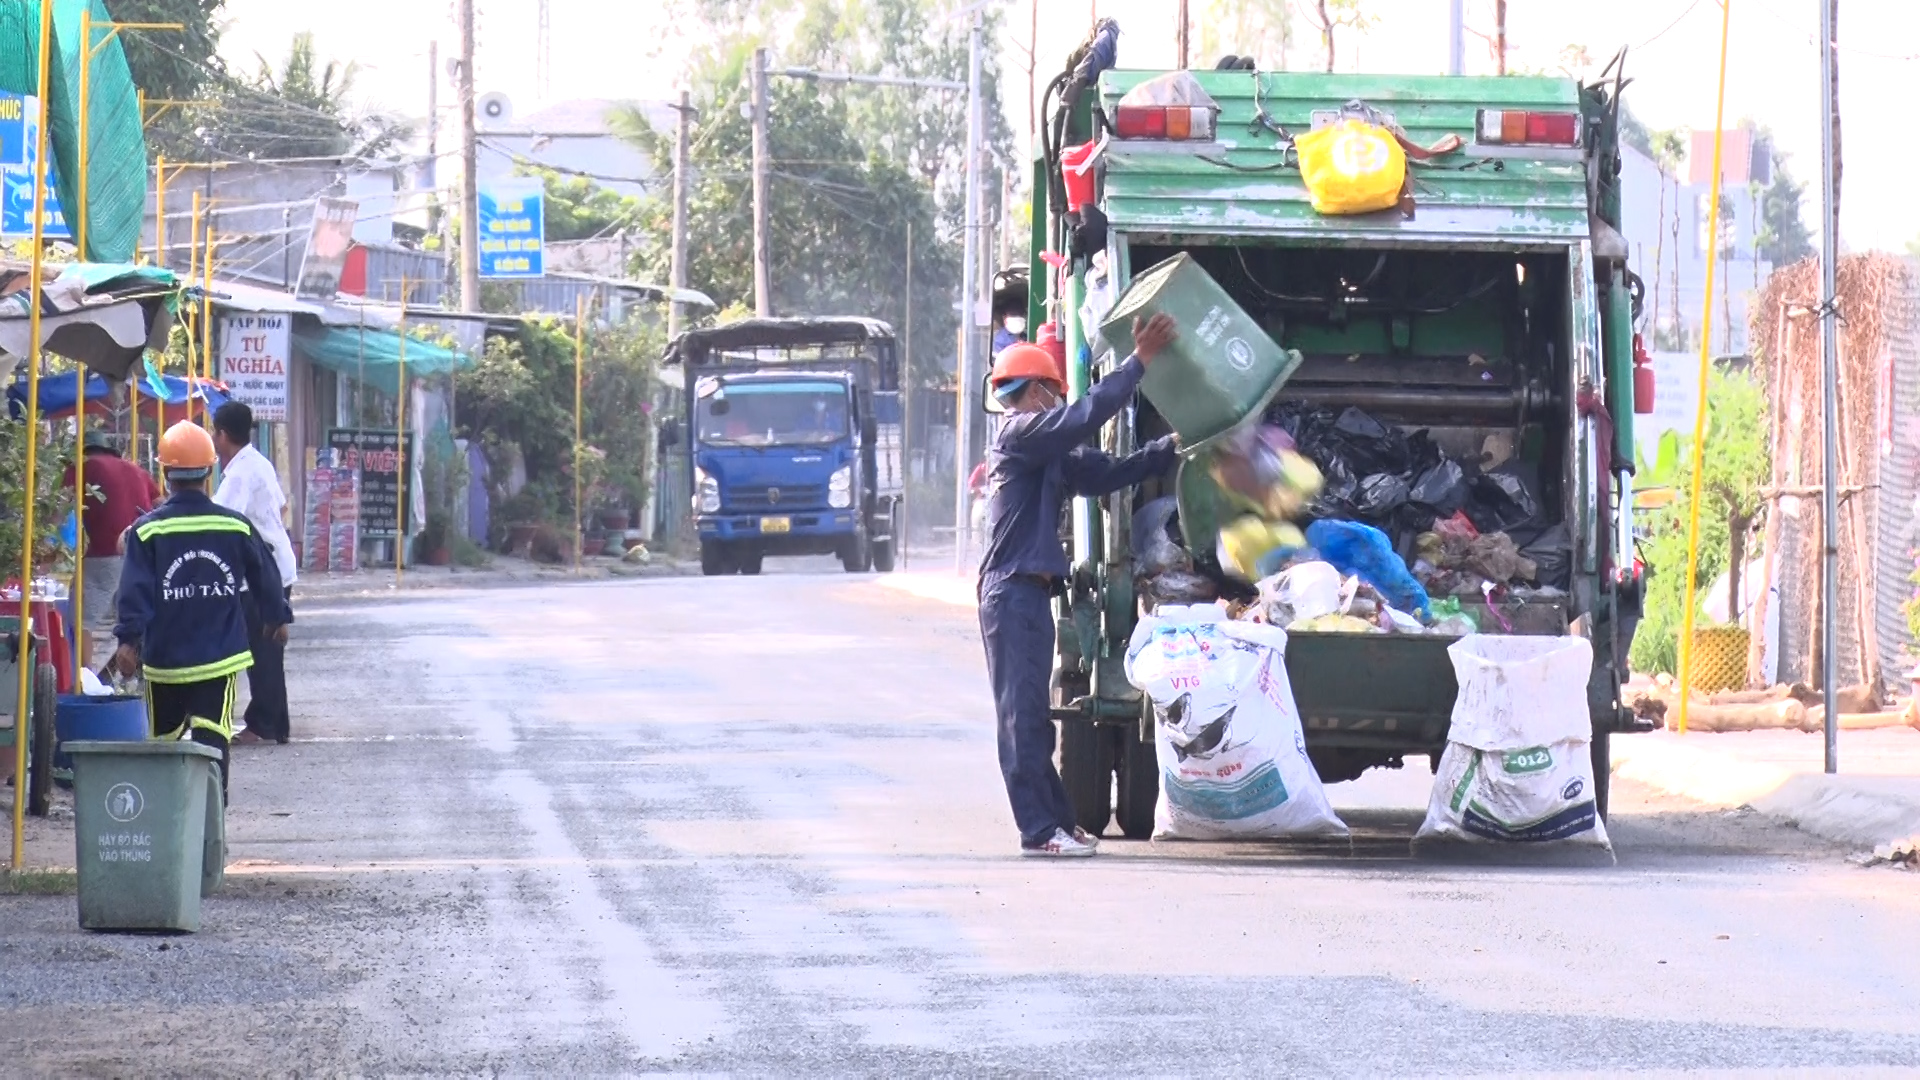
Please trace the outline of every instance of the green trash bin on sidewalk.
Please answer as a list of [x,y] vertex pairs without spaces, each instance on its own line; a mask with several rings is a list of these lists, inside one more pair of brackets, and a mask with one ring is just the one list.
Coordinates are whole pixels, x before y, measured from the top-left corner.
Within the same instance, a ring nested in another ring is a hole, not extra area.
[[217,750],[191,741],[157,740],[144,742],[76,741],[65,746],[73,758],[79,921],[83,929],[198,931],[201,899],[220,885],[224,868],[224,809],[220,796]]
[[1137,275],[1100,326],[1100,334],[1119,356],[1127,356],[1133,349],[1132,320],[1165,312],[1179,325],[1177,338],[1148,369],[1140,390],[1180,437],[1184,450],[1191,452],[1262,412],[1302,363],[1301,353],[1280,347],[1189,254],[1181,253]]

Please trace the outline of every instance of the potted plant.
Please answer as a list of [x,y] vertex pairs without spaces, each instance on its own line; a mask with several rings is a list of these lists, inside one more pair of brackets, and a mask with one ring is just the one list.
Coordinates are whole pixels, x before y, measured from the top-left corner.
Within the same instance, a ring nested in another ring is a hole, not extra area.
[[610,532],[623,533],[630,527],[631,515],[630,511],[625,505],[609,504],[602,507],[598,515],[601,527]]
[[[37,452],[33,562],[35,574],[45,573],[61,552],[59,533],[74,509],[71,486],[63,481],[64,466],[73,456],[72,436],[43,429],[37,433],[39,446]],[[0,420],[0,581],[17,580],[21,564],[25,502],[24,487],[28,429],[25,423]]]
[[451,545],[452,531],[450,519],[445,511],[433,510],[427,514],[424,526],[415,538],[415,560],[426,565],[437,566],[450,566],[452,559]]

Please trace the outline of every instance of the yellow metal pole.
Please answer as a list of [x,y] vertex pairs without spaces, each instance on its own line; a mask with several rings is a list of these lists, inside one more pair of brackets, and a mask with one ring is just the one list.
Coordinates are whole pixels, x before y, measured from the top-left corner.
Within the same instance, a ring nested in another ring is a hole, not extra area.
[[[75,363],[75,428],[74,497],[79,523],[77,530],[70,614],[74,621],[72,670],[77,673],[86,661],[85,581],[84,566],[86,547],[84,516],[86,503],[85,468],[86,400],[87,369]],[[83,8],[80,19],[82,46],[78,79],[78,143],[77,212],[70,225],[79,259],[84,262],[89,260],[87,241],[89,185],[89,99],[92,52],[92,25],[90,8]]]
[[[184,419],[191,421],[193,417],[193,391],[196,349],[200,347],[204,327],[197,327],[195,332],[189,332],[186,339],[185,371],[187,391],[184,407]],[[198,261],[202,195],[197,189],[192,194],[192,207],[190,219],[188,285],[199,277]]]
[[581,570],[583,558],[582,508],[582,421],[584,346],[584,322],[587,306],[587,297],[583,294],[577,298],[575,343],[576,347],[575,368],[573,502],[574,528],[574,564],[576,575]]
[[1679,707],[1676,731],[1686,733],[1692,673],[1692,639],[1694,634],[1701,504],[1705,453],[1704,443],[1708,413],[1708,388],[1710,365],[1710,346],[1716,261],[1719,245],[1718,223],[1722,181],[1722,142],[1731,0],[1723,0],[1723,11],[1709,209],[1708,246],[1705,277],[1705,299],[1698,369],[1698,396],[1693,436],[1691,485],[1683,621],[1679,647],[1680,672]]
[[10,867],[18,871],[24,860],[24,816],[28,787],[27,783],[29,703],[34,674],[25,645],[31,638],[34,521],[39,423],[38,390],[41,359],[41,299],[44,277],[45,192],[48,162],[47,109],[51,50],[52,0],[40,0],[39,23],[37,95],[43,111],[37,129],[33,176],[32,260],[30,265],[28,386],[25,437],[27,441],[23,495],[23,513],[19,621],[20,641],[16,702],[14,717],[15,759]]
[[402,584],[409,496],[406,480],[408,475],[406,429],[407,384],[406,369],[406,299],[408,291],[408,283],[404,275],[401,280],[401,302],[399,322],[399,342],[397,400],[398,455],[396,476],[398,497],[397,531],[395,545],[395,585],[397,590]]
[[214,342],[214,329],[211,306],[211,287],[215,245],[211,207],[209,205],[205,235],[205,249],[202,261],[203,281],[201,323],[202,331],[201,354],[201,373],[203,378],[201,408],[203,424],[210,432],[212,425],[211,411],[208,405],[206,384],[212,381]]
[[91,7],[83,7],[80,18],[82,45],[78,78],[78,144],[77,213],[72,224],[72,231],[80,261],[89,261],[90,255],[87,246],[87,231],[89,184],[89,114],[90,70],[93,62]]

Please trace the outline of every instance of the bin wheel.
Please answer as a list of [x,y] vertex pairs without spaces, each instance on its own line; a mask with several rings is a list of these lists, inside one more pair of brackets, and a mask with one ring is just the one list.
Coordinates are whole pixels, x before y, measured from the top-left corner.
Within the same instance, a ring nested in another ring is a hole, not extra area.
[[56,670],[51,664],[39,664],[35,668],[34,697],[30,712],[31,743],[27,809],[30,814],[40,817],[48,816],[50,807],[50,795],[53,784],[52,774],[56,744],[56,720],[58,701]]
[[1113,729],[1117,744],[1114,756],[1117,766],[1117,798],[1116,817],[1123,835],[1130,840],[1150,839],[1154,830],[1155,806],[1159,792],[1159,767],[1155,745],[1151,742],[1141,742],[1137,726],[1124,726]]
[[1610,811],[1610,732],[1596,730],[1591,743],[1591,756],[1594,779],[1594,796],[1597,815],[1604,821],[1608,819]]

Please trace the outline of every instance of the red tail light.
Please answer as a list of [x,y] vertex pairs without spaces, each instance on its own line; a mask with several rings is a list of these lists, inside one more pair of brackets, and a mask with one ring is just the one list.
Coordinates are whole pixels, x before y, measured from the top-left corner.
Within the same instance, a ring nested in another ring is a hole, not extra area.
[[1476,127],[1479,143],[1502,145],[1537,145],[1575,147],[1579,145],[1580,118],[1578,114],[1481,109],[1477,112]]
[[1215,110],[1203,107],[1173,106],[1120,106],[1114,111],[1114,133],[1121,139],[1209,140],[1214,137]]

